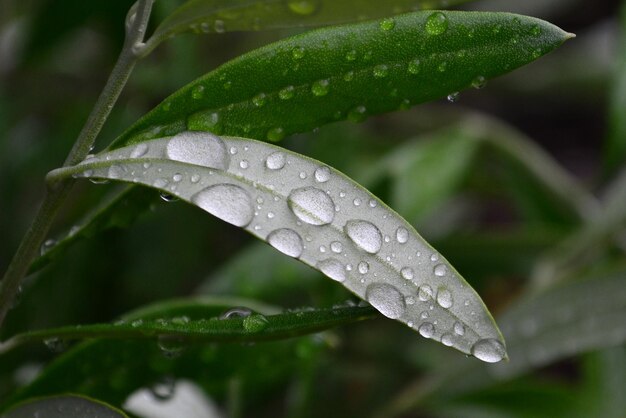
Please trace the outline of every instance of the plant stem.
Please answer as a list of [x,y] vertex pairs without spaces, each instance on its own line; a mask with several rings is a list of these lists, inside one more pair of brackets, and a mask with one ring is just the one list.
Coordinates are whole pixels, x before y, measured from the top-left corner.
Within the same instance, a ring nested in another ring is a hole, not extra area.
[[[136,49],[143,41],[154,0],[139,0],[129,13],[127,24],[125,43],[105,86],[85,124],[65,161],[64,166],[75,165],[87,156],[127,81],[138,59]],[[73,180],[69,179],[49,186],[42,203],[30,227],[23,238],[3,278],[0,288],[0,327],[4,320],[22,280],[27,273],[31,264],[45,240],[52,223],[69,192],[73,184]]]

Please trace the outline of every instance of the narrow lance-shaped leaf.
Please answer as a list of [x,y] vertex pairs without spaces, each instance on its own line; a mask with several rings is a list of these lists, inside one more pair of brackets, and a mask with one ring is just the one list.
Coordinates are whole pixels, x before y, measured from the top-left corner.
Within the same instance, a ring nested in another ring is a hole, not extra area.
[[175,10],[160,24],[147,42],[143,54],[147,53],[163,41],[178,34],[187,32],[202,33],[216,33],[297,27],[305,27],[335,24],[359,20],[371,19],[421,9],[447,8],[469,1],[467,0],[389,0],[382,2],[378,0],[232,0],[190,0]]
[[242,138],[219,138],[208,133],[184,132],[173,137],[155,140],[101,154],[74,167],[58,169],[49,174],[50,182],[71,175],[131,182],[157,188],[195,205],[225,221],[243,228],[285,254],[298,259],[322,272],[371,304],[385,316],[404,322],[421,334],[489,362],[500,361],[506,356],[502,337],[481,299],[457,272],[403,219],[367,191],[341,173],[316,161],[269,144]]
[[57,418],[80,418],[89,417],[112,418],[123,418],[128,416],[116,408],[99,401],[82,396],[72,395],[62,395],[25,401],[9,411],[2,415],[2,418],[27,418],[34,417]]
[[481,87],[487,79],[503,74],[528,63],[551,51],[572,36],[551,24],[534,18],[504,13],[454,12],[413,12],[379,22],[368,22],[316,30],[257,49],[230,62],[179,90],[132,126],[111,145],[115,148],[188,130],[210,131],[217,134],[241,136],[277,141],[290,134],[307,131],[327,123],[346,119],[358,122],[370,115],[406,108],[416,104],[436,99],[472,86]]

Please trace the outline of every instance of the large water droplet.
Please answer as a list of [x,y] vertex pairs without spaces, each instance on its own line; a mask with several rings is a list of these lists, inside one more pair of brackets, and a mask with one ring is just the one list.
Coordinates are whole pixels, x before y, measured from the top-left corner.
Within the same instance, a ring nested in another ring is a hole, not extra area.
[[303,248],[303,243],[299,234],[292,230],[287,228],[272,231],[267,238],[269,244],[281,252],[289,256],[296,258],[302,254]]
[[506,351],[503,345],[498,340],[490,338],[482,339],[477,342],[472,346],[471,350],[471,354],[480,360],[490,363],[495,363],[501,361],[506,355]]
[[444,13],[440,12],[435,12],[428,17],[426,21],[425,28],[427,33],[434,36],[443,34],[447,30],[448,26],[448,20]]
[[161,379],[150,387],[150,391],[153,397],[162,401],[168,400],[174,395],[175,391],[175,381],[170,375]]
[[144,143],[140,143],[133,149],[130,155],[131,158],[138,158],[144,155],[145,155],[148,150],[148,145]]
[[419,326],[418,331],[423,337],[428,338],[432,338],[435,332],[435,328],[433,324],[429,322],[425,322]]
[[365,297],[372,306],[378,310],[384,315],[389,318],[394,319],[401,317],[405,310],[405,301],[403,295],[394,287],[392,285],[380,283],[375,283],[369,285],[366,289]]
[[260,314],[255,314],[244,318],[243,325],[244,329],[248,332],[259,332],[264,330],[269,324],[269,322],[265,316]]
[[442,264],[438,264],[433,269],[435,276],[441,277],[445,276],[447,272],[447,268],[446,265]]
[[274,170],[278,170],[282,169],[285,165],[286,161],[285,154],[281,152],[274,152],[267,157],[266,162],[266,167],[269,169]]
[[317,265],[317,268],[324,274],[330,278],[336,281],[341,282],[345,281],[346,277],[345,269],[343,264],[337,260],[332,258],[331,258],[320,261]]
[[452,346],[454,342],[453,336],[450,334],[446,334],[443,334],[441,338],[441,343],[446,346]]
[[250,196],[245,190],[238,186],[230,184],[218,184],[207,188],[197,193],[191,198],[192,202],[204,210],[221,219],[236,226],[243,227],[249,224],[253,220],[254,213],[252,201]]
[[292,191],[288,198],[288,203],[290,208],[297,218],[304,222],[313,225],[325,225],[333,222],[335,211],[334,209],[335,205],[331,198],[323,191],[314,187],[304,187]]
[[323,167],[318,167],[315,171],[314,175],[317,182],[323,183],[328,181],[330,178],[331,173],[329,168],[325,166],[321,166]]
[[166,155],[169,159],[186,163],[222,170],[226,170],[229,165],[229,156],[224,141],[218,137],[206,132],[183,132],[170,139],[166,147]]
[[369,265],[367,262],[363,261],[358,264],[358,269],[359,273],[363,274],[367,274],[369,270]]
[[449,290],[448,290],[444,288],[439,288],[437,294],[437,303],[444,308],[448,309],[449,308],[453,305],[453,300],[452,295]]
[[379,229],[370,222],[362,220],[349,220],[344,227],[344,231],[353,242],[360,248],[369,253],[374,254],[381,250],[382,242],[382,235]]

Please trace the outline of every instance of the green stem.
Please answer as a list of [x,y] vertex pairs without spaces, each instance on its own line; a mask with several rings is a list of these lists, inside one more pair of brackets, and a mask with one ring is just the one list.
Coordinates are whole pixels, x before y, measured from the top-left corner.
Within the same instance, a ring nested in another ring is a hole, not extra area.
[[[66,160],[64,166],[74,165],[82,160],[87,156],[127,81],[138,59],[137,48],[143,41],[154,0],[138,0],[137,4],[131,10],[127,25],[126,39],[122,50],[105,86]],[[49,231],[51,225],[73,184],[71,178],[48,187],[42,203],[29,229],[23,238],[3,278],[0,288],[0,327],[4,320],[22,280],[27,273],[30,265],[36,256]]]

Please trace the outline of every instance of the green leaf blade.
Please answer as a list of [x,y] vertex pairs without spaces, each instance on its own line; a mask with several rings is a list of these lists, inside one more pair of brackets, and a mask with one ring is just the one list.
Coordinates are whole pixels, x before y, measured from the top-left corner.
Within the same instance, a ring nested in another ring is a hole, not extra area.
[[51,173],[50,179],[71,175],[78,177],[103,178],[145,185],[173,195],[249,232],[284,254],[297,259],[320,271],[372,305],[385,316],[403,322],[423,336],[490,362],[500,361],[506,356],[503,338],[482,300],[460,274],[403,219],[365,189],[341,173],[317,161],[266,143],[242,138],[219,137],[199,132],[185,132],[172,137],[150,141],[101,154],[71,168],[64,168]]
[[311,130],[324,124],[346,119],[358,122],[369,116],[404,108],[446,96],[518,68],[551,51],[573,35],[539,19],[504,13],[455,12],[417,12],[393,17],[393,28],[387,29],[378,21],[319,29],[260,48],[227,63],[175,93],[140,120],[112,144],[114,148],[176,133],[186,130],[201,130],[221,134],[277,141],[290,134]]

